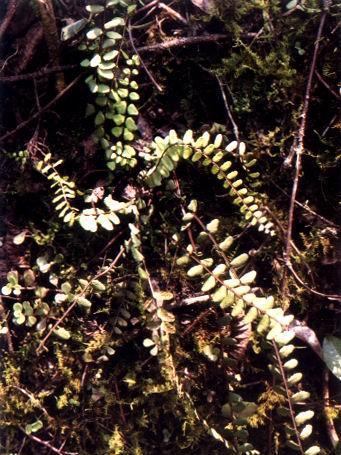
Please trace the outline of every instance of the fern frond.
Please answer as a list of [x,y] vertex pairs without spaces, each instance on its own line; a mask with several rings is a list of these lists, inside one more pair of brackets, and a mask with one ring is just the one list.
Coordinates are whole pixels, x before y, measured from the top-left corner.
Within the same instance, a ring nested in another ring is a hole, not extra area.
[[35,166],[38,171],[47,177],[48,180],[52,181],[51,187],[54,191],[55,195],[52,201],[55,206],[55,210],[58,212],[58,216],[71,227],[74,223],[79,210],[72,205],[71,201],[75,199],[77,195],[76,184],[70,180],[68,176],[62,176],[57,169],[59,165],[63,163],[62,159],[52,163],[52,153],[47,153],[42,160],[37,162]]
[[224,188],[228,189],[233,202],[238,206],[246,221],[253,225],[258,225],[258,230],[274,236],[273,224],[267,217],[257,201],[256,196],[252,195],[244,183],[237,170],[232,170],[233,166],[232,160],[228,158],[231,151],[231,144],[227,145],[225,149],[221,149],[222,137],[219,133],[213,142],[210,142],[210,134],[206,132],[196,140],[193,139],[193,134],[191,130],[187,131],[183,138],[178,138],[176,132],[172,130],[165,138],[156,137],[152,143],[148,153],[143,154],[146,161],[153,164],[148,171],[142,171],[140,175],[146,182],[148,186],[153,187],[161,185],[163,179],[168,178],[172,170],[175,169],[180,158],[190,161],[194,163],[198,162],[203,166],[209,168],[211,172],[217,179],[222,181]]

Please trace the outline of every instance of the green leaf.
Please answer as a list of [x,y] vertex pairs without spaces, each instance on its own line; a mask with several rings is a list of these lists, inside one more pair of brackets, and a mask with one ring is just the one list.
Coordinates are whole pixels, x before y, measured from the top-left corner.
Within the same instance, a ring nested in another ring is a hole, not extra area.
[[57,327],[53,332],[56,336],[64,340],[66,340],[70,339],[71,335],[71,333],[67,330],[61,327]]
[[219,227],[219,219],[215,219],[206,225],[207,230],[211,233],[216,233]]
[[234,238],[232,236],[228,236],[223,242],[219,243],[219,248],[223,251],[225,252],[226,251],[230,248],[234,241]]
[[101,62],[101,56],[99,54],[95,54],[90,61],[90,66],[93,67],[97,67]]
[[105,29],[108,30],[114,28],[118,26],[123,26],[124,24],[124,19],[120,17],[116,17],[110,21],[105,23],[104,26]]
[[102,282],[96,279],[91,282],[91,284],[92,286],[95,291],[99,291],[100,292],[105,291],[106,287]]
[[286,370],[290,370],[295,368],[298,366],[298,362],[297,359],[293,358],[289,360],[283,364],[283,366]]
[[253,283],[255,279],[257,274],[256,271],[251,271],[243,275],[240,279],[241,284],[249,284]]
[[109,93],[110,91],[110,87],[108,85],[104,84],[98,84],[97,88],[97,92],[102,94]]
[[159,292],[155,292],[154,295],[156,299],[161,299],[159,300],[167,301],[172,300],[174,297],[173,293],[169,291],[161,291]]
[[13,311],[16,312],[22,312],[23,307],[21,303],[17,302],[13,305]]
[[289,1],[286,5],[286,9],[290,10],[291,9],[295,8],[298,4],[298,0],[293,0]]
[[187,271],[187,275],[190,277],[193,277],[201,275],[204,271],[204,267],[201,265],[197,265],[192,267]]
[[12,287],[10,285],[6,285],[1,288],[1,293],[6,296],[10,295],[12,292]]
[[304,453],[304,455],[316,455],[320,453],[321,453],[321,449],[317,446],[311,446],[311,447],[307,449]]
[[118,126],[115,127],[111,129],[111,133],[116,137],[122,136],[121,135],[123,131],[123,128]]
[[341,381],[341,338],[329,335],[324,338],[322,347],[323,353],[323,358],[327,366],[334,375]]
[[25,431],[27,435],[28,434],[34,433],[38,431],[42,428],[43,428],[43,424],[42,421],[38,420],[37,421],[31,424],[27,424],[25,427]]
[[95,232],[97,231],[97,224],[96,220],[94,216],[81,214],[81,215],[79,218],[79,223],[82,227],[83,229],[88,231]]
[[25,322],[25,318],[24,314],[20,313],[16,315],[15,316],[15,320],[14,322],[19,325],[21,325]]
[[312,419],[314,415],[314,411],[310,410],[306,411],[303,411],[297,414],[295,417],[296,424],[299,426],[303,424],[308,420]]
[[215,280],[214,276],[210,276],[205,282],[201,288],[202,293],[203,292],[207,292],[214,288],[216,284],[216,280]]
[[312,425],[308,424],[307,424],[300,433],[300,439],[302,439],[303,440],[308,438],[312,433],[313,428]]
[[86,10],[91,13],[99,13],[104,11],[105,10],[104,6],[100,5],[92,4],[94,5],[88,5],[86,6]]
[[103,214],[100,214],[97,219],[97,222],[105,229],[109,231],[113,230],[113,225],[109,219],[109,217]]
[[133,115],[134,116],[138,115],[139,112],[138,111],[134,104],[129,104],[128,107],[127,111],[129,115]]
[[99,28],[94,28],[90,30],[86,33],[87,38],[90,40],[94,40],[100,36],[102,35],[103,31]]
[[220,302],[225,298],[227,294],[227,290],[225,286],[221,286],[212,296],[212,297],[213,302]]
[[6,276],[9,283],[10,284],[13,286],[17,284],[18,284],[19,276],[17,271],[16,270],[8,272]]
[[86,308],[90,308],[92,304],[89,300],[84,297],[78,297],[77,300],[77,304],[81,306]]
[[100,68],[98,68],[97,71],[98,75],[103,78],[109,80],[113,80],[114,78],[114,72],[110,70],[103,70]]
[[98,112],[95,118],[95,125],[98,126],[102,125],[105,121],[105,117],[102,111],[98,111]]
[[85,27],[89,20],[85,19],[81,19],[73,23],[62,28],[61,33],[61,41],[66,41],[70,39],[74,36]]
[[32,327],[36,324],[37,320],[37,318],[35,316],[31,315],[29,317],[28,315],[27,323],[26,325],[30,327]]
[[15,245],[19,245],[23,243],[25,241],[26,235],[26,231],[24,231],[18,234],[13,238],[13,242]]
[[134,134],[130,131],[128,129],[124,128],[123,136],[124,140],[128,141],[132,141],[134,138]]
[[155,345],[154,341],[148,338],[147,338],[143,340],[143,346],[148,348],[149,347],[150,347]]
[[158,308],[157,311],[157,315],[162,321],[169,322],[173,322],[175,321],[175,317],[174,314],[168,311],[163,308]]
[[244,253],[235,258],[231,261],[230,266],[236,268],[242,267],[248,260],[249,257],[248,254]]
[[300,391],[292,395],[291,400],[291,401],[295,403],[302,402],[303,402],[310,398],[310,393],[306,391]]
[[140,98],[139,94],[136,92],[130,92],[129,95],[129,99],[133,101],[139,100]]
[[68,294],[71,293],[72,287],[70,283],[68,282],[64,282],[63,284],[62,282],[61,289],[64,294]]
[[104,61],[108,61],[112,60],[117,57],[117,55],[120,53],[116,50],[113,50],[108,52],[103,55],[103,59]]

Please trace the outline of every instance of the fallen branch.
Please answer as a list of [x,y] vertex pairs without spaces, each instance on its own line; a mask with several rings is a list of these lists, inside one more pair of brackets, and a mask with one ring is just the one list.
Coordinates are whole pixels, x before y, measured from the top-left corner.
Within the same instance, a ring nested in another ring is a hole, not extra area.
[[198,44],[203,43],[215,42],[225,40],[229,38],[229,36],[225,34],[212,34],[210,35],[205,35],[192,37],[188,37],[176,38],[165,41],[164,42],[151,45],[148,45],[137,48],[138,52],[154,52],[166,50],[175,47],[181,47],[185,46]]
[[69,64],[71,65],[67,65],[55,66],[37,71],[35,72],[23,74],[19,75],[7,76],[0,77],[0,83],[13,82],[22,81],[41,78],[46,76],[46,75],[79,67],[79,65],[73,64]]
[[302,159],[302,155],[304,151],[304,142],[307,120],[307,116],[309,107],[313,77],[315,70],[317,58],[322,32],[327,14],[326,9],[322,13],[316,38],[313,56],[310,68],[305,94],[300,126],[296,143],[292,151],[285,161],[285,165],[289,166],[295,154],[296,157],[295,173],[291,196],[289,211],[287,233],[286,244],[285,259],[287,266],[290,265],[291,260],[292,242],[291,243],[296,198],[301,171]]

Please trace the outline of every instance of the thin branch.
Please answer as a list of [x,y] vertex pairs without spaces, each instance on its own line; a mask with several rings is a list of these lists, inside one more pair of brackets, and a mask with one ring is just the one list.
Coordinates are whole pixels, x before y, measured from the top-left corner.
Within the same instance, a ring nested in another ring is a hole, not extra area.
[[181,47],[203,43],[215,42],[225,40],[229,38],[229,36],[225,34],[213,34],[209,35],[205,35],[192,37],[184,37],[171,39],[157,44],[143,46],[136,49],[141,53],[146,52],[154,52],[161,51],[169,49],[176,47]]
[[32,440],[46,447],[55,453],[56,453],[60,455],[76,455],[79,453],[77,452],[69,452],[63,451],[60,449],[58,449],[50,444],[48,441],[43,440],[40,438],[32,434],[29,434],[25,432],[24,428],[20,427],[19,426],[20,429],[25,435],[26,436]]
[[15,134],[20,130],[25,127],[29,124],[34,120],[40,117],[41,114],[46,111],[52,106],[68,92],[80,79],[82,75],[79,75],[54,98],[42,108],[28,119],[19,124],[17,127],[3,135],[4,136],[0,137],[0,142]]
[[36,79],[44,77],[49,74],[50,74],[67,70],[73,69],[77,67],[79,67],[79,65],[73,64],[69,64],[71,65],[66,65],[54,66],[34,72],[19,75],[7,76],[0,76],[0,83],[13,82],[23,81],[32,79]]
[[119,406],[120,416],[123,426],[127,424],[124,411],[120,397],[119,389],[118,387],[117,380],[118,379],[114,378],[114,386],[116,398],[117,401]]
[[162,88],[155,79],[145,64],[139,53],[139,51],[136,47],[134,43],[134,39],[132,35],[130,19],[128,22],[128,28],[127,26],[129,38],[134,51],[137,55],[138,56],[140,61],[148,76],[159,92],[163,92]]
[[301,165],[302,155],[304,151],[304,142],[307,120],[313,77],[316,65],[317,57],[323,29],[327,14],[327,11],[323,11],[320,21],[315,44],[314,51],[307,83],[302,114],[301,118],[301,122],[298,133],[297,143],[293,149],[293,154],[291,153],[287,158],[285,164],[290,165],[293,155],[296,154],[296,158],[295,173],[290,203],[288,221],[286,244],[285,258],[287,265],[291,262],[292,243],[291,243],[294,218],[294,214],[295,204],[301,171]]
[[[297,200],[295,200],[295,204],[300,207],[307,212],[314,216],[320,220],[324,223],[331,226],[336,229],[336,230],[341,231],[341,226],[338,225],[332,221],[331,221],[319,214],[309,207],[306,203],[304,204],[303,204]],[[271,180],[271,183],[285,195],[289,198],[289,194],[282,188],[273,180]]]
[[169,6],[162,2],[161,2],[157,4],[159,8],[163,9],[169,13],[169,15],[181,22],[185,25],[189,25],[188,24],[185,18],[179,13]]
[[237,125],[235,121],[234,120],[231,110],[229,106],[224,88],[223,83],[222,83],[220,78],[216,75],[215,76],[218,82],[221,92],[224,103],[224,105],[233,128],[234,135],[238,143],[239,143],[239,130]]
[[331,88],[329,84],[325,81],[317,70],[315,70],[315,74],[318,79],[327,89],[339,102],[341,100],[341,96]]

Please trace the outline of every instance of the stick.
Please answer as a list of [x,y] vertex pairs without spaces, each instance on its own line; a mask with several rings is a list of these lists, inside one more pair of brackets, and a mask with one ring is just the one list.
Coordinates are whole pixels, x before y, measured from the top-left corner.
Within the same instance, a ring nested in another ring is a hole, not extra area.
[[140,60],[142,65],[146,72],[148,76],[159,92],[163,92],[163,90],[162,88],[155,79],[145,64],[140,55],[138,50],[135,45],[134,42],[131,29],[131,24],[129,20],[128,25],[128,33],[131,44],[135,53],[136,53]]
[[296,158],[295,173],[290,203],[286,243],[285,260],[287,265],[289,265],[291,260],[292,245],[291,241],[294,218],[295,203],[296,199],[301,171],[301,165],[302,155],[304,151],[304,141],[307,119],[307,115],[309,107],[313,77],[316,65],[317,58],[322,32],[327,14],[326,9],[322,14],[317,34],[314,51],[307,83],[302,114],[301,118],[301,122],[298,133],[297,143],[293,148],[293,153],[290,154],[285,161],[285,165],[290,165],[294,155],[296,154]]
[[79,67],[80,66],[75,64],[71,64],[69,65],[53,66],[49,68],[43,69],[36,72],[28,73],[19,75],[7,76],[0,77],[0,83],[13,82],[28,80],[33,79],[41,78],[49,74]]
[[237,125],[235,121],[234,120],[231,110],[228,103],[223,84],[220,79],[216,74],[215,76],[219,85],[223,99],[225,108],[227,112],[229,118],[232,125],[233,131],[236,139],[239,144],[239,130]]
[[175,47],[185,46],[198,44],[208,42],[215,42],[225,40],[229,38],[229,36],[225,34],[210,34],[212,35],[207,35],[192,37],[175,38],[159,43],[152,45],[148,45],[137,48],[140,53],[147,52],[154,52],[166,50]]

